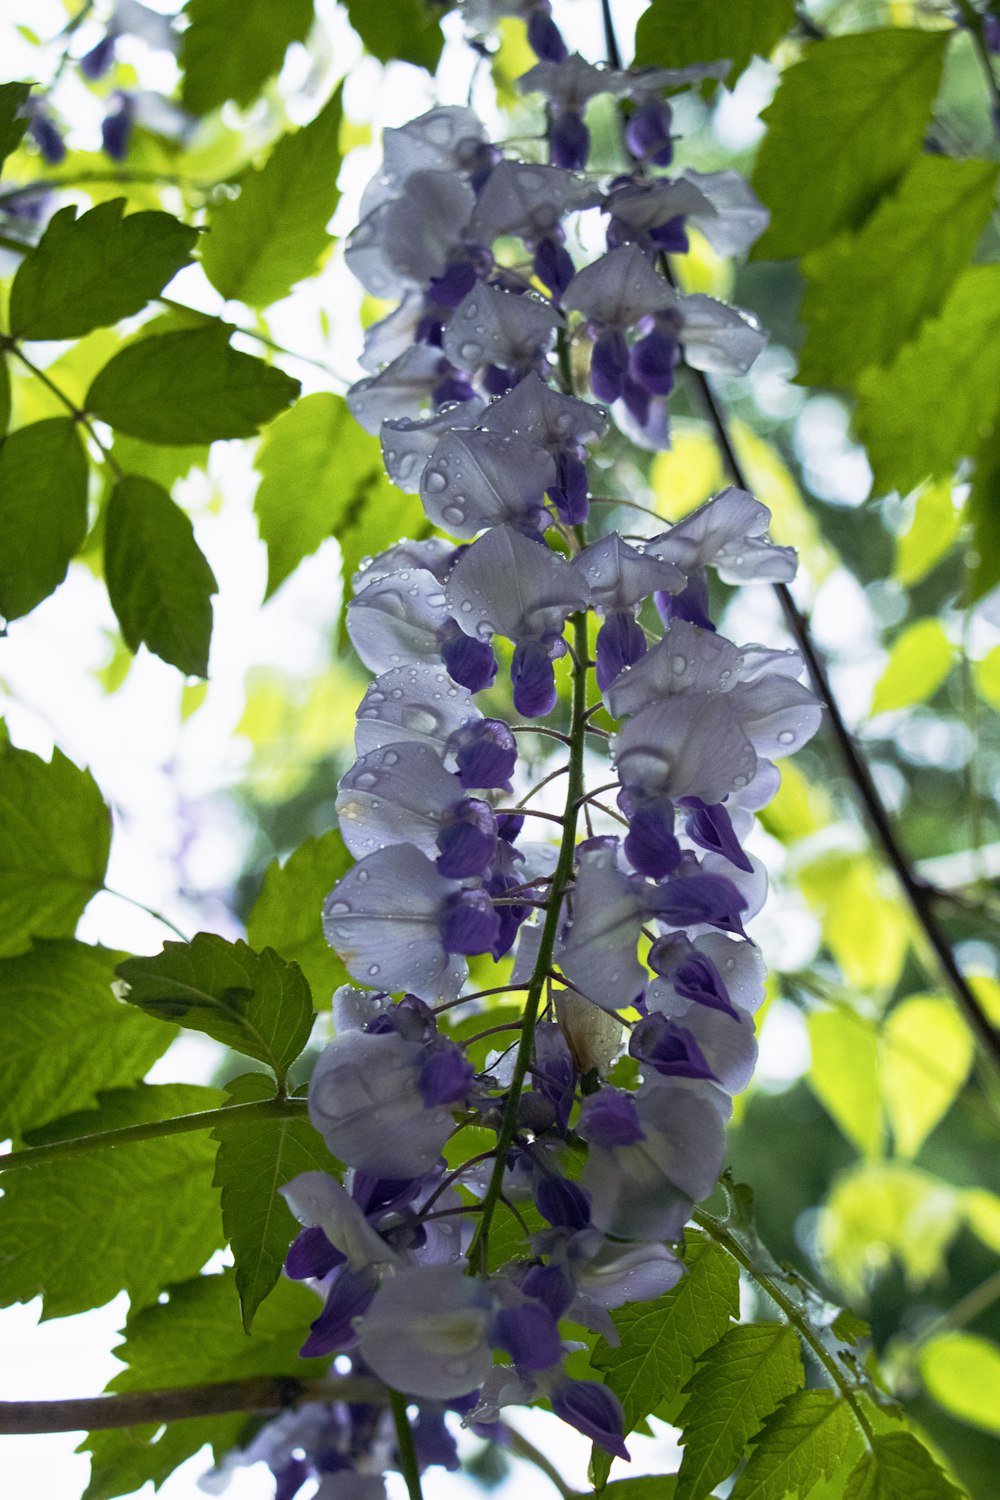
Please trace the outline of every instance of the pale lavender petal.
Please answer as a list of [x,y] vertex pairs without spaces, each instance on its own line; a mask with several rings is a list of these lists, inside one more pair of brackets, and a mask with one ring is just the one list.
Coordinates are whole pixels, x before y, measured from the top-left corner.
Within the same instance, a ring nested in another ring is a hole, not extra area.
[[741,651],[723,636],[696,626],[685,620],[670,620],[662,640],[648,650],[644,656],[605,690],[604,701],[610,713],[618,719],[636,713],[653,701],[687,693],[709,694],[723,692],[736,681],[742,658]]
[[370,434],[379,435],[383,421],[418,416],[429,402],[432,391],[439,381],[442,362],[440,351],[425,344],[414,344],[407,348],[380,372],[356,382],[347,392],[347,404],[356,421]]
[[337,1181],[324,1171],[310,1171],[298,1175],[278,1190],[297,1220],[305,1226],[321,1228],[329,1242],[346,1257],[348,1264],[355,1269],[369,1264],[396,1263],[400,1257],[369,1223],[362,1209]]
[[438,440],[447,430],[473,428],[483,412],[485,404],[478,396],[469,400],[449,405],[431,417],[420,420],[402,418],[384,423],[380,435],[383,458],[389,478],[396,487],[407,493],[418,493],[424,468]]
[[344,255],[350,270],[372,295],[389,299],[402,294],[409,287],[424,287],[431,278],[444,272],[452,248],[461,242],[476,200],[472,189],[461,177],[449,172],[423,170],[411,174],[402,184],[398,195],[369,212],[349,237]]
[[456,307],[443,335],[442,346],[444,354],[458,369],[475,370],[485,364],[493,364],[523,372],[538,362],[551,344],[554,333],[562,321],[550,302],[530,293],[518,294],[506,292],[480,281]]
[[439,106],[397,128],[385,128],[382,139],[383,159],[379,172],[365,190],[361,206],[362,219],[382,202],[400,194],[409,176],[418,171],[461,172],[475,155],[476,148],[485,140],[485,127],[473,110],[465,106]]
[[574,560],[574,564],[583,574],[589,587],[593,603],[604,610],[619,611],[637,606],[655,591],[675,592],[685,588],[686,576],[673,565],[632,546],[614,532],[586,547]]
[[371,671],[382,672],[404,664],[425,663],[441,667],[440,635],[451,618],[442,586],[432,574],[422,569],[404,571],[370,582],[348,605],[346,622],[348,634],[360,659]]
[[390,1387],[416,1397],[446,1400],[466,1394],[481,1386],[492,1368],[492,1358],[486,1338],[490,1317],[488,1292],[478,1280],[464,1275],[457,1267],[435,1265],[408,1269],[383,1282],[361,1327],[361,1354],[374,1373]]
[[822,718],[822,705],[810,689],[792,678],[770,673],[751,684],[736,685],[727,697],[744,731],[759,754],[770,760],[793,754],[817,732]]
[[727,256],[744,254],[754,243],[769,224],[770,214],[758,198],[742,173],[735,171],[725,171],[703,174],[687,168],[680,184],[686,180],[708,200],[708,211],[700,209],[686,210],[693,222],[719,254]]
[[494,167],[481,191],[469,227],[470,235],[475,241],[489,245],[500,236],[513,235],[531,241],[547,235],[558,226],[566,213],[594,206],[601,200],[596,186],[557,167],[503,160]]
[[564,307],[584,314],[591,323],[599,327],[627,329],[644,317],[677,305],[677,296],[666,280],[654,269],[646,255],[637,245],[629,244],[610,251],[576,273],[563,298]]
[[[693,1037],[716,1081],[728,1094],[734,1095],[744,1090],[752,1077],[757,1055],[757,1045],[752,1019],[746,1012],[735,1017],[722,1010],[681,998],[667,981],[656,979],[647,987],[646,1003],[651,1013],[657,1012],[670,1017]],[[644,1075],[655,1081],[655,1071]]]
[[398,573],[405,569],[422,569],[430,573],[439,581],[443,581],[451,570],[456,554],[455,547],[440,537],[420,540],[405,538],[382,552],[365,558],[352,576],[352,585],[355,595],[371,583]]
[[341,832],[348,849],[358,858],[390,845],[410,843],[428,855],[435,855],[437,835],[455,807],[466,795],[456,775],[446,769],[440,751],[432,746],[411,742],[397,742],[362,755],[340,781],[336,806]]
[[750,314],[700,293],[679,298],[679,308],[682,321],[681,338],[687,363],[696,369],[714,373],[741,375],[748,371],[767,342],[768,335]]
[[660,1296],[678,1283],[685,1272],[684,1264],[663,1245],[658,1243],[627,1245],[605,1241],[602,1250],[580,1268],[574,1266],[579,1293],[607,1309],[616,1309],[628,1303],[649,1301]]
[[644,910],[642,896],[617,866],[613,852],[601,849],[582,853],[574,892],[572,924],[556,950],[559,967],[575,990],[607,1012],[629,1007],[643,988],[648,975],[637,959],[637,947]]
[[558,393],[545,384],[535,372],[531,372],[506,395],[486,408],[480,425],[492,432],[522,436],[556,454],[570,446],[592,442],[603,434],[607,425],[607,412],[603,406]]
[[336,885],[324,908],[324,932],[344,962],[350,974],[361,982],[390,991],[409,991],[426,1000],[457,998],[467,971],[464,961],[445,952],[440,935],[440,922],[448,897],[455,891],[455,883],[441,877],[430,860],[417,849],[405,844],[372,853],[352,868]]
[[522,438],[479,430],[446,433],[437,443],[424,471],[420,486],[421,498],[428,518],[456,537],[471,538],[484,528],[506,523],[541,528],[552,519],[544,509],[545,492],[556,480],[556,464],[548,451]]
[[395,668],[377,677],[367,690],[358,709],[355,742],[356,751],[360,755],[389,744],[407,741],[436,746],[442,755],[448,739],[464,726],[472,727],[483,722],[480,710],[476,707],[468,690],[455,684],[442,667],[425,664],[414,664]]
[[497,632],[514,641],[533,638],[543,640],[559,637],[569,613],[586,607],[589,596],[586,584],[574,567],[542,542],[533,541],[506,526],[492,528],[465,550],[448,579],[446,593],[451,613],[466,633],[484,639]]
[[748,785],[757,767],[757,755],[723,695],[688,694],[651,704],[628,721],[613,742],[614,760],[624,787],[647,796],[662,795],[675,799],[692,795],[708,803],[722,802],[732,792]]

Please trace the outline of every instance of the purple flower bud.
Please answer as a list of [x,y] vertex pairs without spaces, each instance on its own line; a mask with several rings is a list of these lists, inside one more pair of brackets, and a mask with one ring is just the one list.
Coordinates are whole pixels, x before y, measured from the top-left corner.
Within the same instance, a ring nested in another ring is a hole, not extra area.
[[504,813],[497,816],[497,826],[498,838],[513,845],[519,835],[524,825],[525,819],[524,815],[519,813]]
[[630,1146],[644,1139],[644,1133],[640,1124],[634,1096],[606,1085],[584,1099],[579,1122],[579,1133],[593,1144],[605,1147]]
[[473,288],[478,280],[476,269],[469,261],[451,262],[442,274],[431,278],[428,287],[428,297],[440,307],[454,309]]
[[527,1372],[540,1371],[549,1368],[561,1359],[563,1352],[556,1320],[548,1308],[537,1302],[514,1308],[504,1308],[497,1313],[491,1328],[491,1343],[509,1352],[519,1370]]
[[556,1320],[563,1316],[573,1300],[574,1288],[561,1268],[554,1264],[532,1266],[519,1280],[521,1290],[528,1296],[542,1303]]
[[672,926],[682,928],[708,924],[739,935],[744,935],[740,916],[747,906],[747,902],[732,881],[722,876],[699,873],[677,877],[649,895],[650,908]]
[[589,513],[588,493],[589,485],[586,468],[581,459],[573,453],[561,452],[557,460],[557,481],[547,491],[549,497],[565,521],[572,525],[583,524]]
[[586,1228],[590,1222],[590,1195],[577,1184],[563,1177],[554,1175],[539,1175],[535,1184],[534,1195],[537,1208],[544,1218],[555,1227],[576,1231]]
[[455,627],[455,632],[441,642],[441,657],[446,668],[453,680],[474,694],[490,686],[495,678],[497,670],[497,664],[491,644],[466,635]]
[[486,891],[460,890],[448,898],[441,917],[441,939],[444,949],[451,954],[476,955],[491,951],[500,934],[500,919]]
[[515,649],[511,667],[511,680],[515,708],[526,718],[538,718],[551,713],[558,700],[550,649],[542,641],[531,639],[519,642]]
[[459,780],[464,788],[502,789],[509,791],[511,787],[510,779],[516,763],[517,751],[515,738],[506,724],[498,719],[485,719],[464,724],[449,740],[448,749],[455,755]]
[[484,874],[493,859],[497,841],[494,815],[488,804],[476,798],[464,798],[455,805],[452,811],[452,820],[442,828],[437,837],[437,846],[440,852],[436,861],[439,872],[449,878],[462,879]]
[[647,1064],[664,1076],[695,1078],[715,1080],[715,1076],[697,1042],[689,1030],[673,1022],[659,1012],[643,1018],[633,1029],[629,1047],[630,1054],[642,1063]]
[[575,267],[573,261],[563,244],[553,237],[545,237],[536,244],[533,266],[534,273],[556,300],[560,298],[575,274]]
[[287,1464],[274,1472],[275,1484],[275,1493],[274,1500],[294,1500],[300,1490],[314,1474],[310,1465],[305,1459],[293,1457]]
[[650,950],[647,960],[654,971],[668,979],[679,996],[725,1013],[735,1019],[739,1019],[739,1013],[733,1006],[726,986],[714,962],[705,954],[692,947],[683,937],[659,939]]
[[530,46],[540,60],[556,63],[564,61],[568,55],[568,50],[560,31],[546,6],[539,5],[533,9],[528,19],[527,38]]
[[421,1471],[431,1466],[440,1466],[451,1471],[460,1469],[460,1461],[455,1440],[446,1426],[443,1413],[421,1407],[415,1421],[410,1424],[418,1462]]
[[101,129],[103,149],[112,160],[123,161],[127,157],[132,131],[134,112],[134,103],[127,95],[119,94],[115,96],[115,103],[103,121]]
[[708,588],[706,575],[701,571],[690,574],[687,586],[683,591],[673,594],[658,591],[654,596],[654,604],[666,624],[675,619],[683,620],[715,633],[716,628],[710,618],[708,604]]
[[86,78],[93,81],[101,77],[110,67],[114,60],[115,38],[112,34],[108,33],[87,53],[80,60],[80,68]]
[[[511,950],[520,926],[530,914],[531,908],[528,904],[512,903],[495,908],[495,913],[498,919],[498,930],[490,950],[494,959],[498,960]],[[520,884],[513,876],[501,872],[492,876],[486,883],[486,889],[491,896],[505,896],[507,892]]]
[[303,1228],[289,1247],[285,1264],[286,1274],[292,1279],[322,1278],[337,1266],[344,1263],[346,1256],[332,1245],[320,1226]]
[[566,1380],[552,1390],[550,1398],[553,1412],[561,1419],[613,1455],[629,1460],[630,1456],[623,1439],[624,1415],[618,1398],[607,1388],[595,1382]]
[[439,410],[450,406],[455,403],[463,402],[475,398],[475,391],[467,378],[455,372],[446,374],[431,390],[431,401],[435,408]]
[[[703,803],[697,805],[686,823],[686,832],[691,839],[702,847],[722,855],[739,868],[752,874],[753,866],[741,847],[734,831],[727,811],[722,804],[707,805]],[[685,804],[697,803],[697,799],[683,799]]]
[[593,345],[590,374],[591,388],[598,399],[611,403],[619,399],[622,395],[625,377],[629,369],[629,350],[622,332],[615,329],[603,333]]
[[685,216],[679,215],[650,230],[650,239],[656,247],[666,253],[683,254],[689,250],[689,241],[685,226]]
[[560,1131],[566,1131],[573,1102],[576,1073],[572,1057],[561,1027],[554,1023],[543,1023],[536,1026],[534,1036],[534,1057],[532,1073],[534,1087],[552,1103]]
[[658,880],[670,875],[679,865],[681,854],[680,846],[674,834],[674,806],[666,797],[640,803],[631,816],[629,832],[624,841],[625,854],[637,872]]
[[50,165],[57,165],[64,160],[67,148],[58,130],[46,115],[36,113],[31,118],[28,129],[39,148],[45,161]]
[[558,166],[571,172],[586,169],[590,146],[590,133],[581,115],[574,111],[564,111],[551,120],[549,131],[549,145],[552,161]]
[[670,106],[665,100],[647,99],[638,105],[629,119],[626,129],[626,143],[631,154],[641,160],[650,160],[654,165],[667,166],[672,161],[673,151],[671,131],[672,115]]
[[596,647],[596,677],[599,689],[603,692],[625,668],[634,665],[645,653],[647,648],[645,636],[631,611],[614,611],[607,614],[597,636]]
[[629,366],[631,377],[651,395],[668,395],[674,386],[674,368],[678,354],[678,345],[670,334],[654,328],[648,335],[638,341],[632,348]]
[[475,1070],[462,1048],[445,1038],[437,1038],[426,1050],[424,1061],[419,1076],[418,1085],[425,1104],[429,1107],[440,1105],[450,1105],[466,1101]]
[[300,1352],[303,1358],[312,1358],[355,1347],[359,1339],[352,1320],[365,1313],[371,1304],[378,1284],[378,1274],[372,1267],[366,1267],[356,1271],[342,1266],[329,1290],[323,1311],[311,1325],[311,1332]]

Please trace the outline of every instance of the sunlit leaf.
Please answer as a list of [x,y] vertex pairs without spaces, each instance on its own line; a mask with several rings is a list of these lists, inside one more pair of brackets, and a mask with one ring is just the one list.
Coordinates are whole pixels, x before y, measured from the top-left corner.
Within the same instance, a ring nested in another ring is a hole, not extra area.
[[313,0],[285,0],[277,7],[272,0],[188,0],[184,13],[190,23],[181,38],[181,64],[184,71],[182,98],[185,108],[202,115],[231,99],[242,105],[251,104],[268,78],[280,70],[289,43],[305,39],[313,20]]
[[843,1461],[845,1447],[851,1428],[851,1416],[846,1403],[833,1390],[812,1389],[791,1394],[767,1420],[762,1430],[755,1439],[749,1462],[732,1491],[732,1500],[772,1500],[776,1496],[808,1496],[822,1478],[831,1478]]
[[844,1493],[845,1500],[963,1500],[963,1494],[947,1478],[930,1454],[910,1432],[899,1432],[876,1436],[871,1445],[849,1477]]
[[909,941],[910,927],[908,917],[885,875],[877,867],[869,855],[834,850],[800,867],[797,878],[806,898],[822,917],[823,935],[849,983],[859,989],[887,993],[900,977]]
[[428,0],[380,0],[380,4],[372,5],[369,0],[345,0],[350,20],[367,50],[382,61],[397,59],[434,71],[441,54],[443,38],[440,28],[440,9]]
[[1000,1434],[1000,1347],[985,1338],[958,1329],[937,1334],[923,1346],[920,1353],[920,1372],[929,1393],[942,1407],[961,1420],[995,1434]]
[[286,134],[274,147],[261,168],[248,170],[239,180],[239,197],[224,199],[210,208],[207,221],[208,233],[201,247],[202,264],[210,281],[225,297],[240,299],[255,307],[264,307],[288,294],[295,284],[313,273],[331,241],[326,228],[339,200],[337,179],[340,162],[338,145],[341,116],[340,89],[309,124]]
[[986,1189],[970,1188],[961,1192],[960,1197],[961,1208],[968,1226],[981,1241],[1000,1254],[1000,1196]]
[[767,58],[795,19],[793,0],[655,0],[641,16],[636,31],[636,65],[674,68],[721,58],[731,59],[732,67],[726,78],[727,87],[732,88],[755,54]]
[[326,1006],[336,987],[351,981],[342,963],[323,935],[322,907],[333,886],[353,862],[338,830],[332,829],[318,838],[309,838],[282,864],[274,860],[265,873],[261,889],[247,919],[247,937],[253,948],[272,947],[283,959],[296,962],[307,978],[318,1006]]
[[895,1007],[885,1021],[881,1041],[881,1072],[886,1108],[899,1154],[914,1157],[922,1144],[953,1103],[973,1063],[974,1047],[971,1032],[953,1004],[945,999],[933,996],[914,996]]
[[919,149],[938,85],[948,32],[894,28],[831,37],[807,46],[802,61],[784,71],[777,95],[761,116],[768,126],[753,175],[753,186],[772,214],[771,224],[755,248],[756,258],[797,256],[825,243],[841,229],[858,226],[896,181]]
[[864,1164],[838,1177],[819,1221],[819,1249],[830,1276],[852,1296],[861,1295],[872,1281],[887,1270],[894,1259],[900,1262],[910,1285],[918,1288],[940,1272],[945,1253],[961,1222],[960,1196],[950,1185],[901,1161]]
[[887,664],[875,687],[871,711],[873,715],[908,707],[931,699],[950,672],[954,657],[954,650],[940,621],[936,619],[922,619],[907,627],[893,642]]
[[880,1092],[878,1038],[872,1023],[846,1008],[814,1012],[807,1020],[812,1057],[808,1078],[811,1087],[844,1133],[865,1156],[875,1157],[880,1154],[884,1133],[884,1123]]
[[951,485],[944,480],[926,485],[918,494],[912,519],[907,529],[897,537],[894,576],[898,582],[908,588],[921,581],[949,552],[958,534],[961,514],[954,505]]
[[56,748],[50,763],[0,737],[0,956],[26,952],[33,937],[57,938],[73,936],[78,918],[93,895],[102,888],[109,854],[111,829],[109,812],[90,773],[79,769]]

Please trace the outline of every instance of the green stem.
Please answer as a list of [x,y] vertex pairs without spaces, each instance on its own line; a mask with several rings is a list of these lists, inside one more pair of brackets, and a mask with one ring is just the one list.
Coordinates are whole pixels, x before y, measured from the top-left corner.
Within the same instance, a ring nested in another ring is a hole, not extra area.
[[307,1101],[303,1098],[276,1098],[222,1107],[156,1121],[145,1122],[113,1130],[92,1133],[23,1149],[0,1156],[0,1173],[15,1171],[69,1158],[96,1150],[128,1145],[142,1141],[213,1128],[227,1121],[247,1121],[259,1119],[283,1119],[303,1116],[307,1110]]
[[124,477],[122,469],[110,450],[98,436],[89,417],[47,373],[26,356],[15,339],[4,335],[0,340],[0,350],[7,350],[63,405],[73,418],[86,432],[100,452],[103,461],[119,480]]
[[0,208],[21,198],[33,196],[49,191],[96,183],[128,185],[159,185],[191,188],[198,193],[207,193],[218,185],[185,180],[175,174],[135,171],[116,172],[95,170],[59,177],[41,178],[9,188],[0,194]]
[[389,1399],[395,1427],[397,1443],[397,1452],[400,1470],[405,1481],[410,1500],[423,1500],[420,1474],[413,1437],[408,1415],[406,1397],[395,1391],[389,1391]]
[[987,42],[983,15],[975,7],[970,0],[956,0],[963,22],[970,34],[983,72],[990,97],[995,125],[1000,127],[1000,88],[994,68],[992,55]]
[[757,1286],[773,1301],[824,1370],[831,1383],[850,1407],[855,1420],[869,1447],[873,1445],[875,1433],[858,1391],[844,1374],[834,1357],[824,1345],[807,1319],[781,1286],[776,1276],[761,1267],[749,1252],[721,1221],[703,1209],[695,1208],[692,1215],[693,1221],[728,1254],[732,1257]]
[[566,1482],[547,1456],[517,1430],[507,1423],[510,1451],[518,1457],[534,1465],[541,1473],[545,1475],[563,1498],[563,1500],[577,1500],[581,1493],[575,1490]]
[[520,1097],[531,1059],[534,1030],[554,951],[564,897],[572,876],[580,802],[584,790],[583,767],[586,721],[587,615],[582,613],[572,616],[573,639],[579,664],[574,670],[572,712],[566,796],[563,818],[563,832],[537,958],[524,1007],[520,1039],[509,1090],[498,1135],[494,1166],[468,1256],[470,1266],[484,1274],[488,1266],[488,1238],[493,1213],[501,1196],[508,1152],[515,1137]]
[[157,910],[133,897],[110,887],[105,886],[101,890],[106,894],[121,900],[142,911],[172,931],[180,940],[186,944],[190,942],[190,937],[169,918]]
[[227,320],[167,297],[161,296],[155,300],[170,310],[185,314],[193,313],[203,318],[206,322],[224,323],[240,334],[253,340],[281,355],[309,365],[321,371],[346,389],[352,383],[324,362],[290,349],[258,330],[231,323]]

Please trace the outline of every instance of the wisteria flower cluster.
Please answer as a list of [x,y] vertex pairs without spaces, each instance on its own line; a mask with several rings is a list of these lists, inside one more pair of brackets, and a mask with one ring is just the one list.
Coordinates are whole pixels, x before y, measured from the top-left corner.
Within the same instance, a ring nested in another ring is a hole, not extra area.
[[[768,511],[749,494],[730,487],[676,526],[630,541],[604,524],[617,508],[591,496],[587,459],[614,420],[625,433],[655,447],[666,443],[667,401],[679,361],[706,371],[745,372],[764,340],[750,316],[704,296],[680,296],[664,271],[693,223],[727,253],[744,248],[764,224],[761,208],[733,173],[670,176],[671,114],[663,92],[717,73],[715,67],[632,73],[597,67],[569,54],[544,2],[518,5],[540,60],[522,83],[546,96],[549,161],[528,163],[502,155],[470,108],[438,108],[386,136],[384,166],[367,190],[346,259],[367,290],[398,305],[367,333],[363,378],[348,396],[354,415],[381,438],[388,475],[425,505],[428,535],[393,546],[360,569],[347,616],[351,642],[375,677],[357,710],[357,759],[340,783],[339,826],[356,863],[329,894],[324,930],[356,982],[333,997],[334,1038],[318,1060],[309,1091],[310,1118],[346,1174],[304,1173],[283,1191],[301,1225],[286,1271],[313,1284],[324,1300],[302,1351],[377,1377],[418,1409],[413,1429],[418,1464],[458,1465],[447,1410],[480,1431],[501,1433],[504,1406],[539,1400],[610,1453],[627,1458],[620,1405],[603,1384],[566,1375],[564,1320],[617,1341],[613,1310],[663,1294],[684,1274],[676,1249],[694,1205],[710,1193],[724,1161],[724,1125],[755,1064],[754,1011],[763,999],[764,963],[743,927],[765,900],[766,872],[744,846],[755,816],[780,783],[775,763],[814,734],[820,715],[794,652],[728,642],[709,618],[709,572],[731,584],[791,579],[795,555],[767,540]],[[306,1407],[263,1430],[252,1456],[268,1456],[285,1497],[319,1474],[322,1495],[381,1493],[380,1469],[396,1462],[386,1413],[361,1407]],[[630,169],[608,183],[589,174],[585,102],[600,92],[619,99]],[[564,757],[545,780],[563,811],[537,809],[520,748],[544,733]],[[524,1001],[520,1021],[497,1028],[468,976],[493,960],[498,988]],[[604,215],[607,251],[579,267],[570,230],[579,215]],[[500,1044],[485,1060],[450,1016],[462,1004]],[[482,711],[477,697],[509,677],[517,724]],[[590,401],[572,389],[589,351]],[[558,842],[529,840],[537,816]]]

